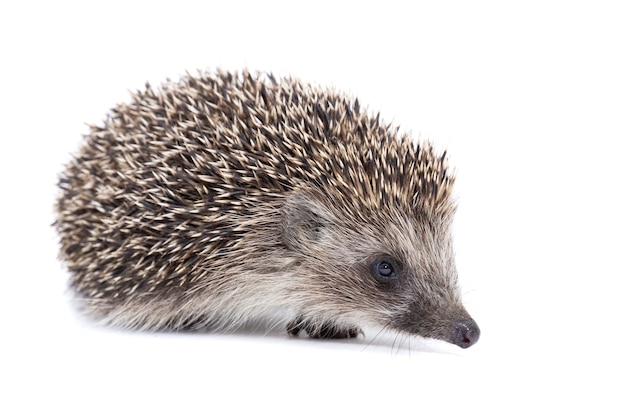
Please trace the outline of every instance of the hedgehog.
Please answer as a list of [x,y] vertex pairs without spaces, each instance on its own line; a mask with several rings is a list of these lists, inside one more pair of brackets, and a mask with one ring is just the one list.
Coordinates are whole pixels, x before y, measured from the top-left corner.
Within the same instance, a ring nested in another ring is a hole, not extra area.
[[71,290],[86,315],[108,325],[141,330],[232,330],[257,322],[283,327],[292,336],[302,332],[312,338],[352,338],[361,334],[363,326],[446,341],[466,349],[477,341],[481,331],[463,306],[455,265],[451,226],[457,204],[451,190],[456,176],[448,167],[446,152],[438,153],[430,142],[413,140],[410,134],[372,114],[353,97],[292,78],[250,71],[204,71],[167,81],[156,89],[147,83],[144,89],[131,93],[131,100],[112,109],[101,126],[91,125],[79,150],[60,176],[55,225],[60,239],[60,257],[69,272]]

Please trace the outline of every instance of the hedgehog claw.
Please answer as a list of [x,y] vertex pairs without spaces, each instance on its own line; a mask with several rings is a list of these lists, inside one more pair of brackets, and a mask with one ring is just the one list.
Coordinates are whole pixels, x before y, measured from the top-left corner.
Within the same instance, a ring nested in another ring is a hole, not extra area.
[[363,332],[357,327],[342,327],[331,321],[317,322],[299,317],[289,323],[287,327],[288,333],[293,336],[297,336],[301,331],[305,331],[310,338],[321,339],[331,339],[354,338]]

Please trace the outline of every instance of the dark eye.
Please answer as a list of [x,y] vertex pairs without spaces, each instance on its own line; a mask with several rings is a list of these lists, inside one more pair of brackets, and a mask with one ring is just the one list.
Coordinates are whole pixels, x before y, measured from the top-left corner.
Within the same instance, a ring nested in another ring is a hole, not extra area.
[[376,270],[377,274],[383,277],[389,277],[393,275],[394,273],[394,269],[391,263],[384,261],[380,261],[382,262],[378,262],[376,266]]
[[394,260],[387,257],[378,260],[373,263],[371,269],[373,277],[377,280],[382,283],[388,284],[394,282],[398,279],[398,275],[400,271],[398,263]]

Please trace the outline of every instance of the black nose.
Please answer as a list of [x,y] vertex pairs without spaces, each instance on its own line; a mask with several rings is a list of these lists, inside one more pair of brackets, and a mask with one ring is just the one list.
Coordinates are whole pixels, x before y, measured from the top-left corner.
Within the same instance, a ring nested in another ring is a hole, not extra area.
[[455,344],[460,347],[465,349],[475,344],[479,340],[480,334],[480,330],[476,322],[472,319],[467,319],[456,322],[454,325],[451,343]]

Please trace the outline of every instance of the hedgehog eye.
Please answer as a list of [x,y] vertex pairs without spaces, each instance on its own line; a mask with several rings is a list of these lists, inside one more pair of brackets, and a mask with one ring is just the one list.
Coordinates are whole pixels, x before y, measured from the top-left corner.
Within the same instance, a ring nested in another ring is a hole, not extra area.
[[374,278],[383,283],[390,283],[395,281],[398,277],[398,272],[394,261],[389,259],[383,259],[379,260],[372,265],[372,274]]
[[394,269],[392,265],[388,262],[384,261],[380,261],[382,262],[378,262],[376,266],[376,270],[377,274],[383,277],[390,277],[393,273],[394,275]]

